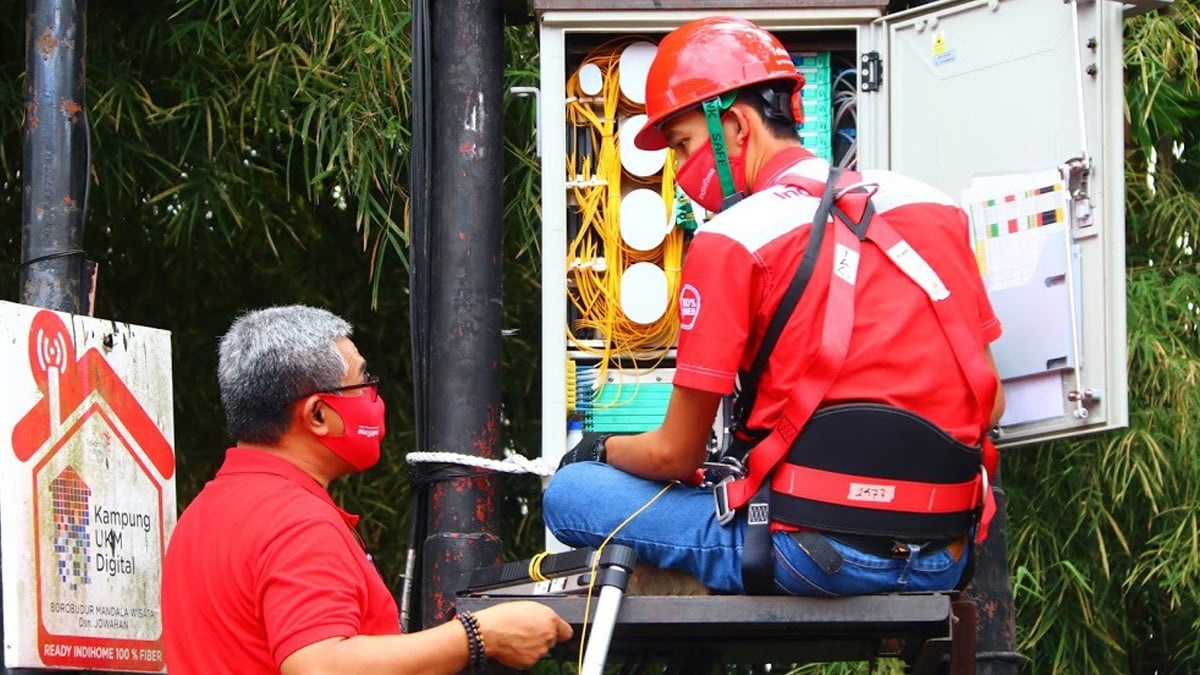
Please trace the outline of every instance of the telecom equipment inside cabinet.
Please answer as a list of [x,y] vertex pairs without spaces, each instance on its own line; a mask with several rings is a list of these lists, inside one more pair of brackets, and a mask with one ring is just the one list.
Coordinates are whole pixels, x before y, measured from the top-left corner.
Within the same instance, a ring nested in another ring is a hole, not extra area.
[[[669,396],[679,318],[679,272],[691,231],[709,215],[675,188],[670,152],[636,150],[631,139],[644,122],[646,71],[663,34],[691,20],[718,13],[746,18],[776,33],[806,78],[801,143],[831,163],[861,169],[890,169],[930,183],[955,198],[971,216],[970,236],[991,298],[1004,326],[1004,336],[992,346],[1009,404],[997,442],[1018,444],[1120,427],[1127,423],[1123,232],[1121,4],[1113,1],[949,0],[890,15],[880,0],[739,1],[727,0],[536,0],[540,29],[543,238],[543,454],[557,459],[578,430],[629,432],[657,427]],[[712,445],[719,448],[725,425],[715,419]]]

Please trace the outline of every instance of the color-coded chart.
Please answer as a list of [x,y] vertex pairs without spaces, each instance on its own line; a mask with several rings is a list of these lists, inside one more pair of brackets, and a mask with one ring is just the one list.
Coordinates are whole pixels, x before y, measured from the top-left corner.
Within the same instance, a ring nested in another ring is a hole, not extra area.
[[972,245],[988,291],[993,292],[1030,283],[1051,238],[1065,237],[1067,225],[1067,193],[1065,184],[1056,170],[1036,173],[978,180],[963,192],[963,205],[970,218]]

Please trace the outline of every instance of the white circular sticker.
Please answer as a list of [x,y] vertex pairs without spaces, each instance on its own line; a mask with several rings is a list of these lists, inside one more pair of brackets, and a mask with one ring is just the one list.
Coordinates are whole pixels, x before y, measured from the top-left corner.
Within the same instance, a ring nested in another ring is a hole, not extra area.
[[648,71],[657,51],[657,46],[650,42],[640,41],[631,44],[624,49],[620,55],[618,65],[619,87],[626,99],[635,104],[644,104]]
[[580,88],[585,95],[592,96],[599,95],[603,88],[603,74],[600,68],[594,63],[584,63],[579,70],[579,82]]
[[651,324],[663,316],[668,305],[667,290],[668,285],[665,272],[658,266],[648,262],[642,262],[632,265],[623,272],[621,284],[621,306],[623,311],[630,320],[642,324]]
[[646,177],[653,176],[662,170],[666,157],[666,149],[647,151],[636,147],[634,140],[637,134],[644,126],[648,118],[645,114],[638,114],[625,119],[621,124],[618,136],[618,146],[622,167],[633,176]]
[[666,207],[660,194],[651,189],[641,188],[632,191],[622,198],[620,208],[620,233],[626,244],[636,250],[645,251],[653,250],[661,244],[667,232],[667,224]]

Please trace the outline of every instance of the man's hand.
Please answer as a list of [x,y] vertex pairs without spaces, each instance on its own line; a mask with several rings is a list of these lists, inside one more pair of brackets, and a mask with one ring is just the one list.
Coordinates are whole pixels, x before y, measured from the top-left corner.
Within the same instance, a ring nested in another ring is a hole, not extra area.
[[547,654],[549,650],[559,642],[570,639],[574,630],[552,610],[544,605],[531,601],[516,601],[499,604],[473,613],[478,623],[488,657],[510,667],[521,669],[529,668]]
[[606,462],[605,441],[612,435],[591,432],[583,434],[581,439],[574,447],[564,454],[558,466],[559,469],[569,464],[584,461]]

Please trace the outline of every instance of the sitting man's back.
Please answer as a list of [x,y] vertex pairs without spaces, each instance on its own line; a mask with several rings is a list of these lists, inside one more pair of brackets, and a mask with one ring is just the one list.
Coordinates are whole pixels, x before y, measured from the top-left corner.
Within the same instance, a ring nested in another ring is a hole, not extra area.
[[[620,527],[612,541],[633,546],[642,561],[691,573],[714,591],[825,595],[952,589],[967,566],[967,542],[984,496],[986,429],[998,420],[1004,402],[987,345],[1001,335],[966,237],[966,216],[941,191],[891,172],[871,171],[834,178],[827,163],[802,148],[796,133],[803,81],[777,38],[740,18],[713,17],[688,23],[663,39],[647,76],[647,120],[634,141],[643,150],[674,149],[677,183],[695,202],[718,215],[698,230],[687,251],[681,277],[681,326],[672,396],[661,428],[633,436],[586,436],[563,460],[545,495],[544,512],[549,529],[566,544],[594,547]],[[736,391],[735,438],[716,488],[665,487],[663,481],[691,481],[707,457],[708,434],[722,398]],[[653,501],[628,523],[625,517]]]

